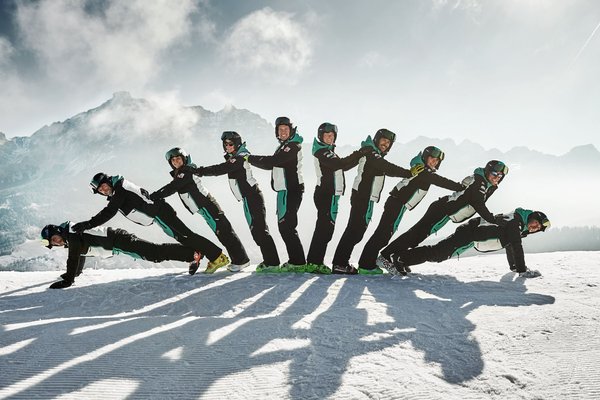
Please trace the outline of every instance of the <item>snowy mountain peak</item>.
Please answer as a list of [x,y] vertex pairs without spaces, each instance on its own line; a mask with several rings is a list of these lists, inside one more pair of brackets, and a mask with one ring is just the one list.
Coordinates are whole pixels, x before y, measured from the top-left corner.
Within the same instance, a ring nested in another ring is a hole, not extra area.
[[0,145],[2,145],[7,142],[7,140],[5,134],[2,132],[0,132]]

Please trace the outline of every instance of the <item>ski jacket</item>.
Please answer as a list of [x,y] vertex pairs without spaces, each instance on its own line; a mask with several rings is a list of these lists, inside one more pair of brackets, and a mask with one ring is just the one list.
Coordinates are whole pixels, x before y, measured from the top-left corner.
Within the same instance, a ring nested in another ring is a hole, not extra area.
[[444,203],[444,208],[449,218],[454,222],[462,222],[471,217],[476,213],[488,222],[495,223],[494,216],[486,207],[485,203],[496,190],[497,186],[492,185],[484,176],[483,168],[477,168],[472,175],[466,177],[462,180],[462,184],[465,188],[447,196],[441,197],[438,201]]
[[520,208],[518,208],[513,212],[501,215],[501,217],[506,223],[500,226],[486,221],[480,217],[474,218],[467,223],[473,230],[473,246],[477,251],[484,252],[496,251],[505,248],[509,265],[511,269],[520,272],[524,272],[527,268],[525,262],[522,244],[522,238],[528,235],[527,224],[528,217],[533,211]]
[[424,170],[416,176],[400,180],[390,193],[390,196],[396,198],[410,210],[414,208],[420,203],[427,193],[430,186],[433,185],[455,191],[461,191],[466,188],[461,184],[441,176],[437,175],[435,170],[428,168],[421,158],[421,153],[420,153],[412,159],[410,163],[411,167],[420,164],[424,166]]
[[110,220],[117,212],[121,212],[126,218],[138,224],[147,226],[152,224],[155,216],[159,213],[160,204],[154,202],[150,200],[148,191],[126,180],[120,176],[113,176],[112,179],[113,194],[107,198],[109,204],[97,214],[89,220],[90,228],[99,226]]
[[253,176],[250,164],[246,159],[250,154],[243,143],[237,151],[233,154],[225,154],[225,162],[210,166],[195,168],[194,173],[201,176],[217,176],[227,174],[230,186],[235,198],[239,201],[258,192],[257,181]]
[[87,230],[83,233],[77,233],[73,232],[69,222],[67,222],[68,227],[68,231],[64,238],[68,249],[67,268],[67,280],[72,282],[79,271],[83,269],[85,263],[86,257],[98,257],[107,258],[113,256],[113,250],[116,237],[119,234],[126,233],[125,230],[100,227]]
[[315,138],[313,142],[312,153],[314,157],[314,162],[317,179],[315,193],[319,193],[319,195],[328,196],[336,195],[340,196],[344,194],[345,188],[345,181],[344,172],[356,166],[362,155],[358,150],[341,159],[335,152],[335,144],[328,145],[319,141]]
[[212,202],[208,190],[202,185],[200,177],[194,174],[196,167],[194,164],[188,164],[169,172],[173,178],[172,181],[155,192],[151,196],[152,199],[163,199],[177,192],[181,200],[188,211],[193,214]]
[[410,178],[412,175],[410,171],[385,160],[384,156],[374,143],[370,135],[366,140],[361,143],[361,151],[362,157],[359,159],[357,175],[353,184],[353,196],[358,196],[358,198],[378,202],[385,182],[385,176]]
[[272,170],[271,177],[271,186],[274,191],[304,192],[304,187],[302,173],[302,159],[301,144],[304,139],[297,133],[292,137],[285,141],[281,142],[273,156],[261,156],[249,155],[248,160],[251,164],[259,168],[267,170]]

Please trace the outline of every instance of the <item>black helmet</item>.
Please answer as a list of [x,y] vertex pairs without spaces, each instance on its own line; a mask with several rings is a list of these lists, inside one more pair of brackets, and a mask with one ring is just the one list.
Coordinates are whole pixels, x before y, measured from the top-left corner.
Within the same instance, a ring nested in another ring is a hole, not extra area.
[[501,177],[500,181],[502,181],[510,169],[502,161],[494,160],[490,160],[486,165],[484,169],[484,173],[487,180],[488,174],[496,175],[500,175]]
[[333,132],[334,134],[334,144],[337,139],[337,136],[338,130],[336,125],[328,122],[326,122],[321,124],[318,128],[318,140],[323,143],[323,134]]
[[223,141],[223,148],[225,151],[225,140],[233,142],[235,150],[237,151],[240,147],[242,144],[242,139],[240,135],[237,132],[233,131],[224,131],[221,136],[221,140]]
[[184,165],[188,165],[191,164],[191,156],[183,149],[179,147],[176,147],[171,149],[165,153],[165,157],[169,165],[173,170],[174,168],[170,161],[172,157],[180,156],[182,157],[184,161]]
[[278,117],[275,122],[275,135],[278,140],[279,138],[278,131],[278,127],[281,125],[287,125],[290,129],[290,139],[294,136],[296,132],[296,128],[293,125],[291,121],[288,117],[282,116],[283,117]]
[[421,158],[424,164],[426,165],[428,156],[429,157],[438,158],[439,162],[436,169],[439,169],[443,160],[445,156],[444,152],[439,148],[434,146],[427,146],[422,152]]
[[47,243],[45,246],[50,249],[53,247],[51,241],[52,236],[58,235],[65,239],[65,235],[68,231],[68,222],[59,226],[50,224],[45,226],[42,230],[41,233],[42,240]]
[[391,142],[389,147],[386,152],[387,154],[391,148],[396,139],[396,135],[394,132],[387,130],[389,129],[382,128],[377,131],[373,139],[374,144],[378,147],[379,141],[381,138],[385,138],[389,140]]
[[102,172],[98,172],[100,173],[95,174],[90,182],[90,187],[91,189],[94,194],[99,194],[98,189],[103,183],[107,183],[108,185],[112,187],[112,181],[111,177],[106,174]]
[[551,224],[547,216],[543,212],[539,211],[533,211],[528,217],[528,222],[532,219],[536,220],[540,223],[541,227],[540,231],[544,231],[551,226]]

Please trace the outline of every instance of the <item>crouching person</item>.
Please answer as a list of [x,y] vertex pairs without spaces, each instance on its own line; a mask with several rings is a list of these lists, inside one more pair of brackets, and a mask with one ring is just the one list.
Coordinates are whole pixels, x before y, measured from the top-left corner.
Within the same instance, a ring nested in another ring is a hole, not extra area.
[[405,275],[411,271],[410,267],[427,261],[440,262],[461,254],[470,248],[474,248],[481,252],[487,252],[505,249],[510,270],[519,273],[520,277],[532,278],[542,276],[539,271],[531,270],[526,266],[522,244],[522,239],[528,235],[545,230],[550,226],[550,222],[543,212],[518,208],[513,212],[500,216],[505,223],[498,225],[489,223],[481,217],[474,218],[459,226],[453,234],[433,246],[421,246],[395,253],[393,264],[385,264],[386,269],[393,274]]
[[101,256],[106,258],[118,254],[126,254],[134,258],[155,262],[170,260],[189,262],[199,264],[202,255],[193,249],[177,243],[168,243],[158,244],[145,241],[122,229],[117,229],[100,227],[88,230],[82,233],[77,233],[72,230],[70,222],[68,221],[60,225],[46,225],[41,232],[41,236],[47,247],[51,249],[54,246],[68,248],[67,272],[61,275],[62,280],[53,283],[49,288],[54,289],[62,289],[72,285],[76,277],[81,274],[87,257]]

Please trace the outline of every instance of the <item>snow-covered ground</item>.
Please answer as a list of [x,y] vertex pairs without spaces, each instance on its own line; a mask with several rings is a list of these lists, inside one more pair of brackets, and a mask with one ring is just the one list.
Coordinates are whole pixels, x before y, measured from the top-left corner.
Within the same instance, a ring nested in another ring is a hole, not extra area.
[[413,268],[418,273],[404,279],[381,276],[318,276],[306,274],[257,275],[250,271],[234,274],[222,270],[212,275],[187,276],[184,268],[122,269],[86,269],[73,287],[65,290],[46,290],[59,274],[55,271],[31,272],[0,272],[0,398],[119,399],[149,398],[162,399],[327,399],[531,399],[600,398],[600,252],[526,254],[528,265],[543,272],[542,278],[526,280],[509,273],[503,254],[473,257]]

